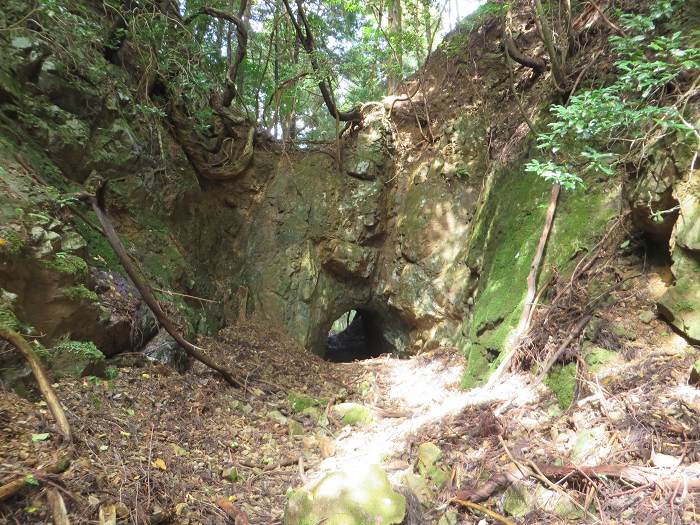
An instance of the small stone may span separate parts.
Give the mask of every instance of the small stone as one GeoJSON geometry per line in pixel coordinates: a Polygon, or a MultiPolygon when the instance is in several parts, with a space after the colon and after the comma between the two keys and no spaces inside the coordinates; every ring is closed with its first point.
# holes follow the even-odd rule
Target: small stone
{"type": "Polygon", "coordinates": [[[631,327],[627,327],[622,325],[615,325],[612,329],[613,334],[621,338],[626,339],[630,341],[634,341],[637,337],[636,332],[631,327]]]}
{"type": "Polygon", "coordinates": [[[288,419],[288,431],[290,436],[301,436],[305,433],[304,426],[299,422],[293,419],[288,419]]]}
{"type": "Polygon", "coordinates": [[[439,520],[437,525],[458,525],[458,511],[454,508],[450,508],[441,516],[439,520]]]}
{"type": "Polygon", "coordinates": [[[503,503],[503,510],[509,515],[516,517],[520,517],[530,513],[533,509],[530,496],[527,491],[527,488],[521,483],[514,483],[505,491],[503,503]]]}
{"type": "Polygon", "coordinates": [[[288,420],[288,418],[286,417],[277,410],[274,410],[267,413],[267,417],[272,420],[281,425],[286,425],[288,420]]]}
{"type": "Polygon", "coordinates": [[[33,48],[33,41],[26,37],[16,37],[11,40],[11,46],[17,49],[23,50],[33,48]]]}
{"type": "Polygon", "coordinates": [[[656,314],[652,311],[648,310],[640,313],[639,316],[640,321],[641,321],[646,324],[649,324],[656,318],[656,314]]]}
{"type": "Polygon", "coordinates": [[[61,244],[61,250],[65,252],[75,252],[80,251],[87,247],[87,244],[84,238],[78,233],[73,231],[65,232],[62,237],[61,244]]]}
{"type": "Polygon", "coordinates": [[[316,424],[321,420],[322,414],[320,410],[316,407],[308,407],[301,411],[301,414],[306,416],[313,420],[316,424]]]}
{"type": "Polygon", "coordinates": [[[428,472],[442,456],[441,449],[431,442],[421,443],[418,449],[418,469],[421,474],[424,474],[428,472]]]}
{"type": "Polygon", "coordinates": [[[393,490],[385,472],[377,464],[361,468],[353,468],[347,472],[330,472],[317,482],[308,487],[289,492],[283,523],[287,525],[317,524],[324,523],[340,525],[353,525],[376,524],[389,525],[402,523],[406,512],[406,502],[405,497],[393,490]]]}
{"type": "Polygon", "coordinates": [[[40,226],[33,226],[30,231],[30,238],[32,242],[37,243],[41,242],[45,237],[47,232],[40,226]]]}
{"type": "Polygon", "coordinates": [[[234,467],[230,467],[225,469],[222,471],[222,478],[226,479],[232,482],[236,482],[240,480],[240,477],[238,472],[236,468],[234,467]]]}
{"type": "Polygon", "coordinates": [[[342,418],[344,424],[353,426],[358,425],[365,425],[370,424],[373,420],[373,416],[370,409],[360,404],[347,402],[349,403],[341,403],[334,406],[333,409],[338,416],[342,418]]]}

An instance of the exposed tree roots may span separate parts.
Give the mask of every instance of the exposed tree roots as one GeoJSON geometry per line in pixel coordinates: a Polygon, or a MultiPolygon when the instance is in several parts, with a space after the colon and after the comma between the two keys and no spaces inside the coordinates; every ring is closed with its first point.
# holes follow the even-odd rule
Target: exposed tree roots
{"type": "MultiPolygon", "coordinates": [[[[4,501],[19,494],[32,486],[27,483],[27,476],[23,475],[14,478],[14,479],[0,486],[0,502],[4,501]]],[[[67,470],[71,463],[72,454],[71,452],[57,461],[42,468],[36,470],[31,474],[36,478],[40,478],[49,475],[54,475],[59,474],[67,470]]]]}

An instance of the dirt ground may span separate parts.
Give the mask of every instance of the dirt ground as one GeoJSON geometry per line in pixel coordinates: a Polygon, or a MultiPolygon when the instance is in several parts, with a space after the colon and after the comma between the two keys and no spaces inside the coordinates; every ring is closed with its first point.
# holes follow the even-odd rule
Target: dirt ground
{"type": "MultiPolygon", "coordinates": [[[[654,301],[665,289],[668,268],[651,266],[634,257],[610,270],[620,286],[609,306],[598,311],[598,340],[617,347],[616,359],[594,374],[580,361],[577,395],[570,409],[560,410],[551,391],[524,372],[510,376],[495,388],[459,389],[464,361],[460,352],[447,348],[401,360],[387,356],[353,363],[332,364],[309,354],[284,335],[256,322],[241,323],[199,342],[212,356],[239,371],[247,390],[233,389],[198,363],[183,375],[128,355],[119,359],[117,376],[110,380],[87,377],[61,380],[55,386],[76,436],[73,448],[64,447],[44,401],[23,399],[8,390],[0,394],[0,483],[24,476],[27,484],[21,494],[0,504],[0,523],[48,523],[52,521],[46,494],[54,488],[63,496],[72,523],[104,523],[112,513],[124,523],[242,523],[241,512],[251,524],[281,524],[287,490],[320,478],[326,471],[379,462],[396,483],[415,463],[418,444],[432,442],[442,450],[441,462],[451,475],[430,505],[413,509],[408,523],[434,523],[451,508],[458,510],[458,523],[495,523],[499,521],[454,503],[454,495],[466,494],[500,515],[508,485],[563,491],[567,499],[596,512],[582,511],[578,523],[700,523],[693,483],[700,477],[700,389],[689,383],[689,372],[699,353],[660,320],[644,314],[654,311],[654,301]],[[577,468],[593,465],[633,465],[678,483],[634,483],[620,477],[571,474],[559,479],[515,472],[521,467],[536,464],[542,469],[568,463],[582,433],[589,431],[597,440],[577,468]],[[372,408],[374,421],[365,427],[344,426],[331,407],[342,401],[356,401],[372,408]],[[323,401],[321,420],[292,411],[289,395],[304,394],[323,401]],[[45,467],[68,455],[73,459],[69,468],[60,474],[46,474],[45,467]],[[472,497],[482,489],[492,492],[485,498],[472,497]]],[[[568,520],[541,509],[508,520],[512,523],[564,523],[568,520]]]]}

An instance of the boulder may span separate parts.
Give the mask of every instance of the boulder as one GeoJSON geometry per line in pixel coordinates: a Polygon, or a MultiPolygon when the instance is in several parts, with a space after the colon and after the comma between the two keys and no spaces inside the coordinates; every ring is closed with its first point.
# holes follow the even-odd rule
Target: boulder
{"type": "Polygon", "coordinates": [[[160,330],[154,338],[149,341],[143,349],[143,353],[148,360],[160,363],[173,368],[180,372],[182,372],[187,369],[189,358],[187,354],[177,342],[164,330],[160,330]]]}
{"type": "Polygon", "coordinates": [[[377,464],[347,472],[332,472],[327,474],[320,480],[309,487],[289,492],[283,521],[284,525],[303,525],[323,523],[327,525],[389,525],[402,523],[406,510],[406,501],[404,496],[393,490],[384,471],[377,464]]]}

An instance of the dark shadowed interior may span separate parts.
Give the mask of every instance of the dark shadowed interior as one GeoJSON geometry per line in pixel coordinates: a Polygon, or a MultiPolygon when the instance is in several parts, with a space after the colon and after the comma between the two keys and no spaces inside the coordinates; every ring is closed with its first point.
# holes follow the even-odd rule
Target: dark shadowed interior
{"type": "Polygon", "coordinates": [[[345,313],[334,323],[333,327],[329,333],[325,355],[326,360],[334,362],[348,362],[376,357],[385,353],[393,352],[394,348],[384,337],[380,319],[369,310],[356,310],[345,313]],[[344,328],[338,331],[339,326],[344,328]]]}

